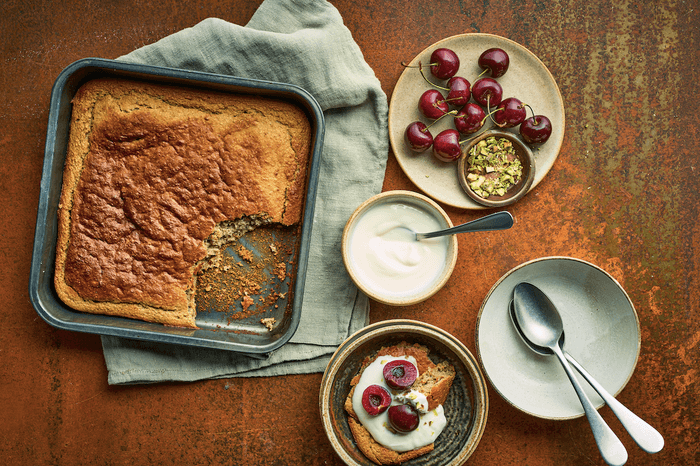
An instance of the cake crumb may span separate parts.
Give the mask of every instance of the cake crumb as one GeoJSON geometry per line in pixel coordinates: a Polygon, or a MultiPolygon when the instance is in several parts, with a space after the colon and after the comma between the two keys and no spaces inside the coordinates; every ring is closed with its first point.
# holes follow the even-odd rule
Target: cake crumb
{"type": "Polygon", "coordinates": [[[254,303],[253,299],[248,295],[245,295],[242,300],[241,304],[244,312],[248,310],[254,303]]]}
{"type": "Polygon", "coordinates": [[[278,263],[275,267],[275,274],[279,279],[280,281],[284,281],[286,277],[286,264],[284,263],[278,263]]]}
{"type": "Polygon", "coordinates": [[[239,250],[238,248],[238,253],[242,259],[249,263],[253,262],[254,257],[251,251],[242,246],[240,246],[239,250]]]}
{"type": "Polygon", "coordinates": [[[259,321],[270,331],[272,331],[275,323],[276,323],[276,319],[273,317],[269,317],[271,318],[263,318],[259,321]]]}

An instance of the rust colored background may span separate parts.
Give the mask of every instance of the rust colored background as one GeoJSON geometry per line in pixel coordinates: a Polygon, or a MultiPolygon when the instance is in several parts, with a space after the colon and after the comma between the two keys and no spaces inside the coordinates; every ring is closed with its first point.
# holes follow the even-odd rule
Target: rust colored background
{"type": "MultiPolygon", "coordinates": [[[[698,101],[700,89],[700,5],[697,1],[565,0],[459,1],[333,0],[390,99],[404,62],[437,40],[460,33],[483,32],[505,36],[531,49],[547,66],[559,84],[566,108],[566,135],[559,158],[544,182],[511,209],[517,221],[512,231],[460,237],[460,258],[447,287],[425,303],[402,309],[372,303],[371,321],[402,317],[433,323],[458,337],[475,354],[475,319],[482,301],[491,286],[512,267],[540,256],[569,255],[592,262],[610,272],[625,288],[638,310],[642,331],[642,350],[635,374],[618,398],[662,431],[667,447],[652,457],[638,449],[606,406],[600,410],[628,448],[631,465],[691,465],[700,463],[699,351],[700,339],[700,228],[697,221],[700,183],[700,125],[698,101]]],[[[1,65],[0,70],[0,190],[2,197],[0,384],[0,456],[10,465],[149,464],[340,465],[319,423],[318,388],[322,374],[119,387],[109,387],[99,337],[56,330],[45,323],[31,307],[27,290],[51,87],[62,68],[84,57],[114,58],[213,16],[244,26],[261,0],[142,1],[4,0],[0,8],[1,65]]],[[[536,419],[512,408],[490,387],[491,410],[483,439],[468,465],[602,465],[585,418],[559,422],[536,419]]],[[[402,172],[391,153],[383,189],[416,189],[402,172]]],[[[447,208],[454,223],[461,223],[481,214],[447,208]]]]}

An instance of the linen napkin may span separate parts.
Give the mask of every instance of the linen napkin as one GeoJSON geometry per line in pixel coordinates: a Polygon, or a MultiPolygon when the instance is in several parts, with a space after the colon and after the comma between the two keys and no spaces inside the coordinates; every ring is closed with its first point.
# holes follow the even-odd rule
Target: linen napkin
{"type": "Polygon", "coordinates": [[[344,339],[368,323],[369,299],[355,288],[344,267],[340,251],[341,235],[345,223],[359,203],[381,191],[388,152],[387,99],[373,71],[368,65],[337,10],[325,0],[265,0],[245,27],[211,18],[119,58],[129,62],[165,66],[296,84],[310,92],[320,104],[324,114],[326,126],[306,283],[299,327],[290,341],[264,360],[226,351],[123,339],[118,337],[102,336],[102,343],[110,384],[148,383],[164,381],[191,381],[212,378],[263,376],[323,372],[333,352],[344,339]]]}

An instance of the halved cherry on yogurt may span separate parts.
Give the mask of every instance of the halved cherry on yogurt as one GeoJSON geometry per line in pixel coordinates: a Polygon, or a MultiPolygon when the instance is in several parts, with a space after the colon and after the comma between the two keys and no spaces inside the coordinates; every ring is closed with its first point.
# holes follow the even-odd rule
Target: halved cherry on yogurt
{"type": "Polygon", "coordinates": [[[410,361],[402,359],[396,359],[398,360],[393,360],[384,365],[383,372],[384,379],[389,387],[396,390],[405,389],[411,386],[415,381],[418,375],[418,370],[410,361]]]}
{"type": "Polygon", "coordinates": [[[390,405],[392,401],[391,395],[385,388],[380,385],[369,385],[364,391],[362,397],[362,406],[369,415],[376,416],[384,412],[390,405]]]}
{"type": "Polygon", "coordinates": [[[411,432],[418,427],[420,420],[418,412],[410,405],[394,405],[389,408],[388,415],[390,425],[397,431],[403,433],[411,432]]]}

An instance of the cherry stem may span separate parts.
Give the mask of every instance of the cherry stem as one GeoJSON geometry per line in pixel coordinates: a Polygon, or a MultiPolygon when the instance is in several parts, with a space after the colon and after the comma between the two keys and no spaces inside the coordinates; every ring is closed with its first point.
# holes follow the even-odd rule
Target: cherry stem
{"type": "MultiPolygon", "coordinates": [[[[421,62],[419,62],[418,68],[419,68],[421,76],[422,76],[424,80],[432,86],[439,89],[447,91],[451,90],[450,89],[438,85],[430,81],[425,75],[421,62]]],[[[428,65],[431,66],[433,65],[428,65]]]]}
{"type": "Polygon", "coordinates": [[[489,108],[489,112],[483,120],[484,121],[487,119],[485,118],[490,118],[494,123],[494,124],[498,125],[492,117],[492,115],[493,115],[499,111],[504,110],[502,109],[497,108],[491,112],[489,108]]]}
{"type": "Polygon", "coordinates": [[[478,132],[466,139],[459,141],[458,144],[460,145],[466,142],[468,142],[474,139],[479,136],[487,130],[486,128],[482,128],[482,130],[478,132]]]}
{"type": "MultiPolygon", "coordinates": [[[[414,65],[407,64],[407,63],[403,61],[402,60],[401,65],[405,67],[416,68],[420,68],[421,66],[420,61],[418,66],[414,65]]],[[[437,63],[432,63],[427,66],[436,66],[439,64],[437,63]]]]}
{"type": "MultiPolygon", "coordinates": [[[[484,128],[483,125],[487,118],[494,119],[490,116],[495,113],[501,109],[497,109],[492,112],[488,111],[490,112],[481,120],[481,130],[477,132],[473,135],[466,139],[459,141],[459,145],[472,140],[488,130],[488,128],[484,128]]],[[[487,98],[487,103],[488,101],[488,96],[487,98]]]]}
{"type": "Polygon", "coordinates": [[[493,115],[497,110],[498,112],[498,107],[495,111],[491,112],[490,107],[490,96],[491,95],[487,94],[487,115],[491,120],[494,124],[498,126],[498,125],[493,118],[492,114],[493,115]]]}
{"type": "Polygon", "coordinates": [[[531,113],[532,113],[532,117],[535,124],[538,124],[538,122],[534,111],[530,105],[528,104],[524,104],[525,107],[529,109],[530,109],[531,113]]]}
{"type": "Polygon", "coordinates": [[[427,125],[425,129],[421,130],[421,132],[427,132],[429,128],[448,115],[455,115],[457,112],[457,110],[451,110],[453,111],[445,112],[439,117],[433,121],[428,125],[427,125]]]}

